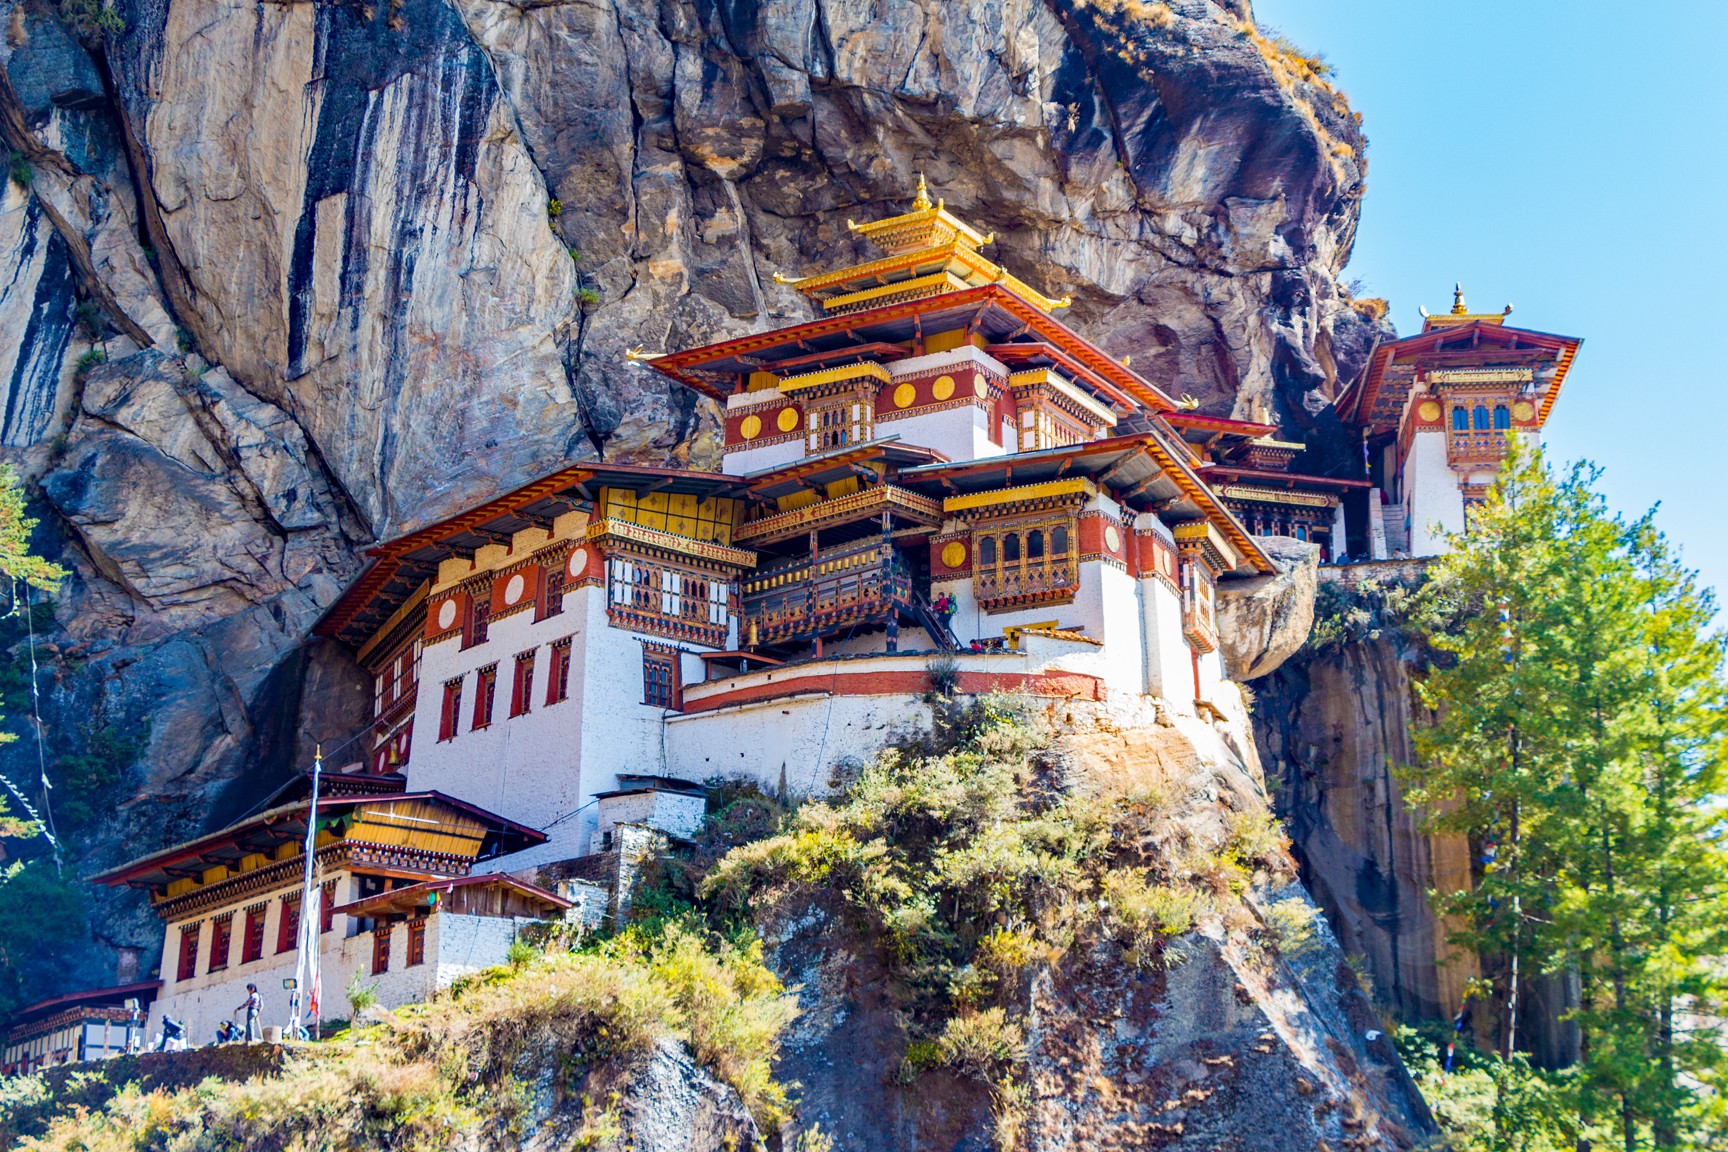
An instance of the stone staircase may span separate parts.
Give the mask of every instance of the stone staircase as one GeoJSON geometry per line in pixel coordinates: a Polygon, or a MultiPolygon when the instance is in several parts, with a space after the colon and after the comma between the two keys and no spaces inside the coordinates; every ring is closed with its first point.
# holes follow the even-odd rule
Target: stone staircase
{"type": "Polygon", "coordinates": [[[1385,540],[1390,557],[1408,556],[1410,551],[1409,536],[1405,522],[1404,506],[1400,503],[1390,503],[1383,506],[1385,540]]]}

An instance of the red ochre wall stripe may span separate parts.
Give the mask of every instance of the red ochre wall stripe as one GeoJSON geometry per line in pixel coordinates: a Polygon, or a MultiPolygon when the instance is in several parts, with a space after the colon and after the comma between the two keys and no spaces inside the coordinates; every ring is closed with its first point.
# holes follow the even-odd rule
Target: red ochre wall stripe
{"type": "MultiPolygon", "coordinates": [[[[687,699],[683,710],[686,714],[699,713],[742,704],[816,692],[839,696],[920,695],[928,690],[929,680],[927,672],[907,670],[813,675],[760,684],[696,700],[687,699]]],[[[1105,698],[1102,679],[1090,675],[1060,672],[1041,674],[960,671],[956,690],[963,694],[979,694],[993,691],[1101,701],[1105,698]]]]}

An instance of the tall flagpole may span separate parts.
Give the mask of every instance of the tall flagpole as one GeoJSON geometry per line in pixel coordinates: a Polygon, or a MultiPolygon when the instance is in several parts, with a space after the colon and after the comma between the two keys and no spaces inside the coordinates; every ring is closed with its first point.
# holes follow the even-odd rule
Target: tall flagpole
{"type": "Polygon", "coordinates": [[[322,916],[319,905],[320,889],[316,884],[314,856],[316,846],[317,818],[321,777],[322,751],[320,743],[316,748],[304,851],[304,874],[297,948],[295,987],[291,1000],[292,1009],[288,1035],[299,1037],[302,1025],[302,1005],[308,1005],[310,1022],[316,1028],[320,1007],[319,956],[322,916]]]}

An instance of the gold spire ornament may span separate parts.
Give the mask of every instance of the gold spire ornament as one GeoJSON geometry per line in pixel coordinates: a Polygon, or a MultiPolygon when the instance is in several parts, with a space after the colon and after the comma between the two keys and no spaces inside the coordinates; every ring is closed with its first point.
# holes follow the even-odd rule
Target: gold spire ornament
{"type": "Polygon", "coordinates": [[[1454,315],[1464,315],[1469,314],[1463,296],[1461,282],[1455,282],[1454,300],[1451,312],[1454,315]]]}
{"type": "Polygon", "coordinates": [[[920,171],[918,178],[912,207],[914,211],[922,211],[930,209],[933,205],[930,199],[924,174],[920,171]]]}

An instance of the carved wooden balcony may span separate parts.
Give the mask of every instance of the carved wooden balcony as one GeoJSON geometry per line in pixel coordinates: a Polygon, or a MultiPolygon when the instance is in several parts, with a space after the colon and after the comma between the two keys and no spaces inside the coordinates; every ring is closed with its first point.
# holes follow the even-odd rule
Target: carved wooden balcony
{"type": "Polygon", "coordinates": [[[817,561],[758,573],[746,582],[740,631],[745,644],[754,646],[802,641],[855,625],[881,623],[894,611],[910,607],[912,595],[910,577],[891,559],[883,559],[880,547],[838,556],[819,557],[817,561]]]}
{"type": "Polygon", "coordinates": [[[1075,560],[1070,556],[1018,562],[1005,562],[998,568],[981,570],[974,575],[974,594],[980,606],[987,611],[996,611],[1028,604],[1070,602],[1079,589],[1078,570],[1075,560]]]}

